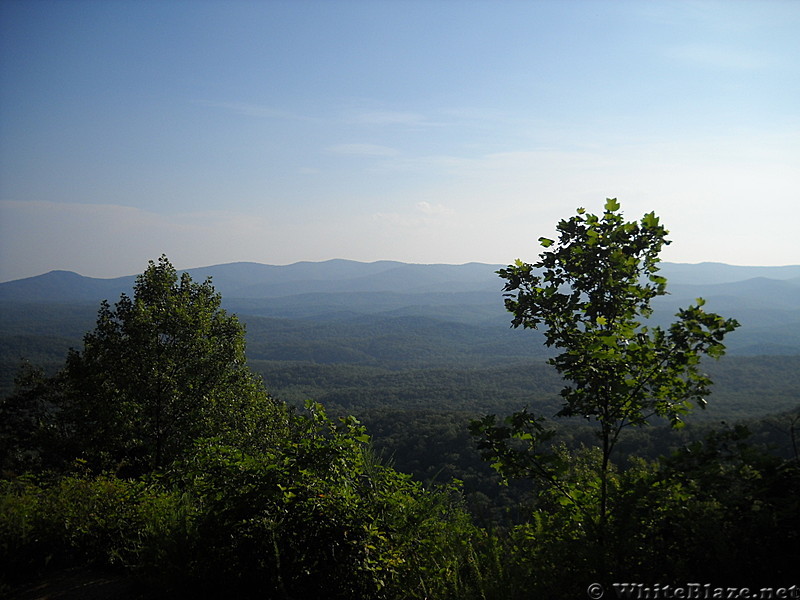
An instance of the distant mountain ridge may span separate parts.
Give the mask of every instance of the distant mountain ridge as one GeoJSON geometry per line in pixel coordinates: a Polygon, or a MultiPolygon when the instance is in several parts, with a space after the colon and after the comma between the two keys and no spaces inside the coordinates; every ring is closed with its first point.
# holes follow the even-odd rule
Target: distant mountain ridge
{"type": "MultiPolygon", "coordinates": [[[[350,331],[362,330],[365,322],[377,332],[393,321],[408,323],[411,318],[430,325],[413,333],[406,327],[409,338],[442,336],[451,323],[472,328],[476,345],[496,334],[508,332],[510,320],[502,301],[502,281],[495,272],[506,265],[471,263],[459,265],[437,264],[417,264],[388,261],[365,263],[338,259],[322,262],[303,262],[282,266],[253,263],[231,263],[186,270],[196,282],[211,276],[214,287],[223,295],[223,306],[252,326],[254,343],[257,319],[288,320],[297,323],[300,346],[309,335],[306,324],[311,322],[350,331]]],[[[688,264],[662,263],[661,273],[668,279],[668,294],[654,300],[654,323],[668,325],[679,307],[691,305],[698,296],[707,299],[707,309],[738,320],[743,326],[728,338],[731,354],[800,354],[800,266],[772,267],[743,267],[714,263],[688,264]]],[[[95,313],[100,300],[116,302],[121,293],[130,293],[136,276],[107,279],[90,278],[62,270],[0,284],[0,335],[6,335],[6,346],[10,335],[29,336],[35,327],[42,334],[64,332],[56,315],[84,306],[88,317],[95,313]]]]}
{"type": "Polygon", "coordinates": [[[135,276],[105,279],[86,277],[70,271],[56,270],[38,276],[0,283],[0,300],[18,302],[40,302],[55,303],[96,302],[105,298],[118,297],[120,293],[130,291],[135,280],[135,276]]]}
{"type": "MultiPolygon", "coordinates": [[[[300,262],[283,266],[242,262],[215,265],[185,270],[198,282],[211,277],[216,289],[227,298],[254,298],[277,297],[306,293],[349,292],[470,291],[498,289],[498,280],[494,272],[502,266],[471,262],[463,265],[431,264],[427,265],[387,261],[367,263],[338,259],[321,262],[300,262]]],[[[61,302],[66,303],[115,298],[130,291],[136,276],[105,279],[87,277],[68,271],[52,271],[43,275],[0,283],[0,301],[61,302]]]]}
{"type": "MultiPolygon", "coordinates": [[[[451,264],[419,264],[390,261],[362,262],[339,259],[320,262],[302,262],[281,266],[247,262],[228,263],[185,270],[197,281],[210,276],[217,290],[226,298],[271,298],[310,293],[381,292],[412,293],[500,291],[503,283],[494,272],[506,265],[481,263],[451,264]]],[[[0,301],[73,303],[106,299],[113,302],[122,292],[129,293],[135,280],[135,275],[108,279],[87,277],[68,271],[52,271],[38,276],[0,283],[0,301]]],[[[778,285],[800,287],[800,266],[764,267],[737,266],[718,263],[685,264],[681,263],[661,263],[661,272],[668,280],[668,290],[675,291],[674,286],[732,284],[760,278],[784,283],[778,285]]]]}
{"type": "Polygon", "coordinates": [[[795,282],[800,284],[800,265],[772,266],[740,266],[714,262],[692,263],[676,263],[662,262],[660,266],[662,275],[668,279],[668,283],[687,284],[714,284],[733,283],[758,278],[763,278],[779,280],[799,280],[795,282]]]}

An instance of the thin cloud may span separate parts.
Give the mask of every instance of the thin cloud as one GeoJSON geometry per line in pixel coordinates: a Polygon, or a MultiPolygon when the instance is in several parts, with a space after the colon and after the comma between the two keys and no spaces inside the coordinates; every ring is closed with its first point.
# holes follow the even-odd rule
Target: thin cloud
{"type": "Polygon", "coordinates": [[[203,106],[219,109],[245,116],[259,118],[289,120],[306,121],[310,121],[315,120],[310,117],[264,105],[242,102],[226,102],[204,101],[197,101],[196,103],[203,106]]]}
{"type": "Polygon", "coordinates": [[[373,222],[396,229],[396,231],[409,231],[432,227],[437,228],[448,223],[443,217],[449,217],[455,215],[456,211],[440,203],[433,204],[426,201],[419,201],[413,206],[413,210],[407,205],[403,211],[373,213],[370,218],[373,222]]]}
{"type": "Polygon", "coordinates": [[[391,147],[366,143],[351,143],[349,144],[341,144],[329,147],[327,151],[334,154],[354,156],[383,157],[397,156],[399,151],[391,147]]]}
{"type": "Polygon", "coordinates": [[[423,213],[430,216],[442,216],[451,215],[456,212],[452,209],[447,207],[442,204],[432,204],[426,201],[421,201],[416,204],[417,209],[423,213]]]}
{"type": "Polygon", "coordinates": [[[369,125],[407,125],[416,126],[429,124],[423,115],[412,112],[388,111],[369,111],[357,115],[351,118],[351,122],[358,124],[369,125]]]}
{"type": "Polygon", "coordinates": [[[766,57],[727,46],[697,43],[675,46],[667,49],[666,53],[668,57],[700,66],[710,68],[734,69],[743,70],[755,70],[769,65],[769,61],[766,57]]]}

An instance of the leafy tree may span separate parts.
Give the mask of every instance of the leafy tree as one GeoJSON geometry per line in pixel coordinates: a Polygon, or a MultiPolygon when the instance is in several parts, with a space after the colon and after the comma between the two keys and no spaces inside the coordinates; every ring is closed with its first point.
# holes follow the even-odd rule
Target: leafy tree
{"type": "Polygon", "coordinates": [[[471,597],[477,570],[472,542],[479,533],[463,509],[457,484],[432,490],[376,460],[364,428],[351,416],[331,422],[320,404],[307,403],[308,415],[298,414],[270,398],[245,364],[243,329],[236,318],[225,313],[209,281],[197,285],[162,258],[137,279],[132,299],[124,294],[113,309],[106,301],[101,305],[95,329],[85,336],[83,350],[69,352],[66,366],[52,379],[33,369],[21,375],[19,391],[2,408],[22,426],[17,438],[0,437],[0,448],[16,462],[17,470],[32,465],[25,448],[47,455],[40,462],[46,465],[56,453],[76,465],[65,473],[5,474],[0,481],[0,565],[0,580],[22,581],[44,565],[93,564],[125,567],[158,584],[175,585],[190,595],[227,594],[278,597],[380,598],[471,597]]]}
{"type": "Polygon", "coordinates": [[[59,459],[64,453],[63,443],[68,437],[63,427],[63,422],[59,417],[64,398],[64,380],[61,374],[51,377],[46,376],[43,370],[25,362],[19,370],[15,378],[15,389],[14,393],[0,401],[0,469],[5,473],[29,471],[52,466],[49,461],[59,459]]]}
{"type": "MultiPolygon", "coordinates": [[[[85,335],[83,350],[70,350],[63,371],[45,383],[40,378],[16,395],[34,406],[46,398],[48,411],[41,427],[60,434],[65,457],[81,457],[97,468],[123,468],[129,475],[161,468],[183,455],[199,437],[222,436],[235,443],[268,443],[283,409],[271,399],[246,364],[244,329],[235,315],[227,315],[210,280],[196,284],[186,272],[180,276],[164,255],[136,279],[132,297],[123,294],[113,308],[105,300],[100,306],[95,329],[85,335]]],[[[19,402],[12,398],[10,405],[19,409],[19,402]]]]}
{"type": "Polygon", "coordinates": [[[561,351],[549,361],[568,383],[561,392],[563,405],[557,417],[583,417],[595,424],[599,440],[598,483],[597,499],[583,499],[563,480],[570,465],[546,449],[551,436],[542,419],[525,410],[514,414],[500,426],[492,414],[470,425],[485,455],[508,477],[534,477],[558,491],[580,510],[603,547],[608,517],[612,454],[623,429],[646,424],[651,418],[662,417],[678,428],[694,402],[704,408],[712,380],[699,369],[702,355],[718,358],[724,353],[723,337],[738,326],[737,322],[703,310],[703,300],[677,313],[678,320],[666,329],[648,324],[652,299],[666,293],[666,279],[658,274],[659,257],[668,233],[654,213],[648,213],[638,222],[624,220],[617,199],[608,199],[602,216],[593,215],[580,208],[572,218],[558,222],[559,239],[539,238],[544,250],[535,265],[518,261],[497,273],[505,280],[506,308],[513,314],[512,327],[544,328],[546,345],[561,351]]]}
{"type": "MultiPolygon", "coordinates": [[[[784,460],[751,441],[751,433],[745,425],[738,424],[710,432],[705,438],[687,445],[667,457],[661,457],[656,485],[687,490],[689,499],[680,506],[681,517],[676,514],[663,527],[664,537],[674,545],[682,544],[683,574],[686,580],[714,574],[718,582],[735,582],[788,587],[794,583],[800,558],[800,467],[794,460],[784,460]],[[715,545],[713,549],[701,540],[708,540],[715,545]]],[[[659,544],[658,551],[668,553],[668,544],[659,544]]],[[[654,557],[654,562],[666,562],[663,557],[654,557]]]]}

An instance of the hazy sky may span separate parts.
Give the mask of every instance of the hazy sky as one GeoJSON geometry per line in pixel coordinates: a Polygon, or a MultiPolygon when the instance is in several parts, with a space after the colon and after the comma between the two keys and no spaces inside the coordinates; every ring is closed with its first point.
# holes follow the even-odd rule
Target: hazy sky
{"type": "Polygon", "coordinates": [[[241,260],[277,264],[334,258],[444,263],[533,261],[540,250],[536,241],[580,206],[601,212],[605,197],[618,197],[630,219],[654,210],[670,230],[673,243],[662,256],[672,262],[716,261],[746,265],[800,264],[797,212],[800,198],[800,2],[447,1],[64,1],[2,0],[0,12],[0,281],[63,269],[101,278],[136,273],[164,252],[179,269],[241,260]]]}

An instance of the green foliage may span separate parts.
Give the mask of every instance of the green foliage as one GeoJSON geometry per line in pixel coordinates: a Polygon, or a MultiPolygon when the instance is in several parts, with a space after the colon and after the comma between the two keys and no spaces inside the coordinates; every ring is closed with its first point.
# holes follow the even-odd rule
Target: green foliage
{"type": "MultiPolygon", "coordinates": [[[[647,326],[646,319],[652,314],[651,299],[666,293],[666,279],[658,275],[658,257],[668,234],[653,213],[646,214],[640,222],[625,222],[615,199],[608,200],[601,218],[579,209],[577,215],[558,224],[559,241],[543,239],[546,250],[535,265],[519,261],[498,272],[506,281],[506,307],[514,316],[512,326],[530,328],[544,326],[546,344],[562,351],[549,361],[569,384],[561,392],[564,404],[558,416],[581,416],[597,422],[602,445],[604,470],[622,428],[643,424],[652,416],[666,417],[675,427],[681,425],[681,417],[690,410],[692,400],[705,407],[705,397],[710,391],[710,378],[699,370],[701,355],[719,357],[724,353],[723,337],[739,324],[702,310],[703,301],[678,313],[679,319],[667,329],[647,326]]],[[[536,418],[523,412],[512,416],[509,429],[492,434],[493,424],[476,425],[476,434],[524,438],[535,433],[525,429],[541,429],[536,418]]],[[[486,449],[495,454],[497,444],[490,441],[486,449]]]]}
{"type": "Polygon", "coordinates": [[[473,594],[476,569],[472,541],[478,534],[460,504],[460,492],[454,485],[431,490],[375,460],[368,447],[369,439],[362,426],[350,417],[332,423],[320,405],[309,405],[308,414],[294,417],[291,434],[266,451],[253,453],[221,443],[218,439],[198,440],[194,454],[172,465],[165,473],[148,479],[128,481],[111,476],[70,476],[46,484],[27,479],[4,481],[0,496],[0,532],[5,543],[0,554],[6,577],[46,565],[93,562],[100,565],[124,565],[153,585],[184,590],[275,597],[377,598],[464,598],[473,594]]]}
{"type": "Polygon", "coordinates": [[[16,393],[0,401],[0,467],[5,471],[25,472],[51,466],[51,462],[61,463],[64,450],[65,435],[59,416],[63,402],[64,383],[61,375],[47,377],[41,369],[25,362],[15,377],[16,393]]]}
{"type": "Polygon", "coordinates": [[[682,567],[687,577],[704,573],[721,581],[777,581],[787,584],[793,580],[800,557],[800,463],[796,460],[784,461],[752,443],[749,429],[741,424],[710,432],[704,440],[694,442],[661,460],[660,479],[686,491],[688,501],[679,508],[687,512],[684,532],[695,532],[694,543],[682,567]],[[709,552],[709,543],[714,544],[714,552],[709,552]]]}
{"type": "Polygon", "coordinates": [[[457,490],[425,491],[419,483],[377,462],[366,447],[368,440],[363,428],[350,417],[333,424],[319,405],[309,405],[309,415],[297,417],[292,436],[263,455],[251,455],[210,441],[186,464],[176,465],[173,476],[178,487],[187,489],[202,516],[197,522],[197,541],[183,570],[214,585],[244,590],[269,590],[288,597],[408,598],[457,594],[461,584],[459,578],[467,568],[466,555],[473,529],[466,514],[459,506],[457,490]]]}
{"type": "MultiPolygon", "coordinates": [[[[165,256],[157,264],[151,261],[146,271],[136,279],[133,298],[123,294],[113,309],[105,300],[100,308],[95,329],[84,336],[83,350],[70,350],[64,369],[52,378],[35,377],[20,381],[17,393],[5,403],[14,414],[35,414],[37,421],[26,436],[44,436],[49,441],[38,448],[43,466],[49,466],[59,459],[84,458],[93,469],[119,469],[134,474],[162,468],[189,450],[197,437],[218,436],[264,445],[276,434],[283,409],[267,395],[246,364],[244,330],[237,318],[220,309],[221,299],[208,280],[198,285],[186,274],[179,276],[165,256]],[[50,446],[60,447],[57,456],[48,452],[50,446]]],[[[7,468],[21,466],[13,455],[27,439],[10,439],[3,459],[7,468]]]]}
{"type": "Polygon", "coordinates": [[[104,301],[94,330],[85,336],[83,351],[70,351],[65,368],[51,378],[32,368],[20,374],[17,391],[1,407],[12,419],[2,431],[4,465],[15,469],[57,467],[56,472],[38,478],[5,476],[0,494],[0,560],[9,567],[3,578],[28,574],[48,565],[92,564],[123,567],[154,585],[190,592],[280,597],[377,598],[470,597],[477,571],[471,540],[478,534],[462,506],[460,487],[452,483],[433,490],[377,461],[368,446],[371,438],[353,416],[331,421],[320,404],[308,402],[306,414],[298,414],[268,396],[245,363],[243,329],[235,317],[226,315],[210,282],[197,285],[162,258],[137,278],[133,298],[123,295],[113,309],[104,301]],[[78,458],[79,473],[70,470],[73,458],[78,458]]]}
{"type": "Polygon", "coordinates": [[[513,528],[506,541],[506,562],[502,577],[511,598],[537,597],[556,598],[582,597],[589,583],[600,582],[608,587],[614,582],[629,581],[646,583],[703,581],[719,586],[791,586],[798,562],[800,542],[800,469],[749,442],[747,430],[741,427],[711,432],[707,437],[655,462],[633,458],[624,470],[611,469],[607,483],[609,502],[614,508],[605,524],[604,546],[598,546],[594,519],[586,510],[599,511],[602,489],[599,473],[602,456],[598,448],[553,449],[563,466],[558,486],[544,488],[528,521],[513,528]]]}
{"type": "Polygon", "coordinates": [[[707,355],[716,358],[724,353],[723,337],[738,326],[737,321],[703,311],[703,299],[678,313],[679,320],[665,330],[660,327],[648,327],[644,321],[652,314],[651,299],[666,293],[666,279],[658,275],[658,255],[665,244],[667,232],[653,213],[646,214],[640,222],[626,222],[619,211],[619,202],[607,200],[604,214],[600,217],[578,210],[578,215],[558,223],[559,239],[554,248],[542,253],[540,261],[532,265],[520,262],[498,272],[506,281],[506,308],[515,315],[511,324],[528,328],[545,327],[546,344],[562,351],[549,361],[571,384],[560,392],[565,401],[561,416],[583,416],[596,420],[612,440],[625,425],[639,425],[652,415],[664,417],[677,425],[693,401],[704,406],[704,397],[709,393],[710,379],[699,370],[700,356],[707,355]]]}
{"type": "Polygon", "coordinates": [[[4,579],[13,581],[47,566],[67,566],[87,563],[122,567],[135,562],[140,543],[139,536],[146,529],[148,517],[145,507],[165,499],[165,495],[149,487],[143,482],[121,480],[110,475],[90,476],[85,473],[65,476],[53,481],[28,476],[9,480],[0,480],[0,562],[3,566],[0,576],[4,579]]]}
{"type": "Polygon", "coordinates": [[[471,428],[484,454],[505,477],[531,477],[544,484],[544,495],[555,493],[564,507],[553,514],[556,520],[577,521],[593,547],[591,572],[601,575],[611,570],[610,530],[613,519],[615,481],[610,457],[624,428],[645,425],[652,417],[662,417],[678,428],[694,402],[704,407],[712,379],[699,369],[702,355],[718,358],[724,353],[723,337],[738,326],[737,321],[703,311],[703,300],[677,313],[678,320],[666,329],[648,324],[653,299],[666,293],[666,279],[658,274],[659,253],[666,243],[667,232],[653,212],[638,221],[625,222],[616,199],[608,199],[601,217],[578,208],[577,215],[558,223],[559,240],[539,238],[544,250],[535,265],[518,261],[497,273],[506,281],[506,307],[513,315],[513,327],[544,328],[545,344],[560,351],[550,362],[568,383],[561,391],[563,405],[557,416],[582,417],[597,425],[598,457],[579,487],[572,485],[570,475],[575,469],[574,461],[548,447],[553,434],[541,418],[525,410],[513,414],[500,425],[492,414],[473,423],[471,428]]]}
{"type": "MultiPolygon", "coordinates": [[[[723,338],[736,324],[705,312],[701,303],[680,312],[678,324],[662,329],[646,323],[650,299],[664,292],[665,280],[657,275],[657,251],[666,233],[652,214],[633,224],[621,220],[618,203],[610,200],[601,219],[585,213],[560,225],[561,240],[542,240],[547,251],[539,264],[509,266],[508,301],[519,327],[548,326],[545,338],[560,354],[551,359],[558,373],[511,363],[479,370],[418,368],[397,372],[383,366],[326,365],[277,361],[254,362],[292,400],[323,397],[335,415],[360,410],[376,439],[353,417],[329,418],[319,403],[309,402],[300,414],[269,397],[244,363],[243,327],[225,312],[209,281],[199,285],[179,276],[164,257],[138,278],[133,298],[101,306],[96,327],[55,377],[30,367],[19,374],[16,392],[0,404],[0,456],[5,472],[0,483],[0,579],[18,581],[46,567],[90,564],[119,568],[162,592],[183,597],[476,598],[583,597],[589,582],[720,580],[720,584],[784,583],[797,563],[800,470],[747,442],[743,429],[713,433],[700,443],[694,423],[669,438],[667,426],[635,429],[618,444],[619,431],[660,416],[675,426],[708,391],[711,379],[699,370],[700,355],[721,356],[723,338]],[[490,414],[470,426],[498,473],[478,461],[464,430],[467,414],[430,409],[431,405],[455,408],[454,395],[467,407],[533,400],[534,411],[522,410],[501,421],[490,414]],[[685,448],[658,462],[635,458],[623,469],[611,464],[610,453],[655,453],[688,441],[685,448]],[[536,413],[558,409],[550,402],[566,379],[560,416],[588,416],[586,422],[550,426],[536,413]],[[464,508],[464,491],[475,516],[503,527],[490,532],[476,528],[464,508]],[[526,479],[492,494],[487,486],[503,477],[526,479]],[[386,457],[411,476],[388,466],[375,456],[386,457]],[[536,493],[526,506],[520,500],[532,487],[536,493]],[[39,475],[12,475],[27,469],[39,475]]],[[[793,414],[758,427],[759,439],[773,441],[777,431],[790,458],[798,418],[793,414]]],[[[744,381],[732,381],[738,391],[768,368],[785,370],[780,384],[790,387],[796,376],[791,359],[779,363],[751,361],[744,381]]],[[[378,357],[383,349],[364,338],[359,347],[378,357]]]]}
{"type": "Polygon", "coordinates": [[[72,407],[74,421],[85,446],[118,462],[125,461],[145,470],[162,467],[183,454],[199,436],[241,434],[251,431],[254,407],[265,411],[267,405],[258,381],[253,378],[247,366],[244,351],[244,331],[237,319],[220,308],[221,299],[209,281],[196,285],[186,273],[179,277],[165,256],[156,264],[151,262],[147,270],[137,278],[132,299],[123,294],[113,311],[106,302],[101,305],[95,330],[84,337],[84,352],[72,351],[67,359],[66,376],[75,389],[77,398],[72,407]]]}

